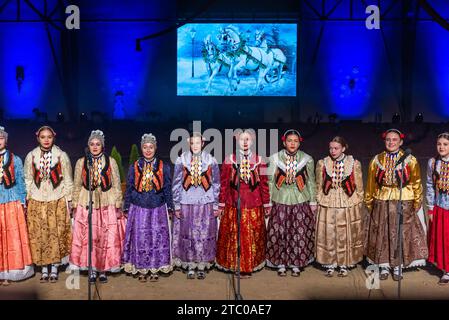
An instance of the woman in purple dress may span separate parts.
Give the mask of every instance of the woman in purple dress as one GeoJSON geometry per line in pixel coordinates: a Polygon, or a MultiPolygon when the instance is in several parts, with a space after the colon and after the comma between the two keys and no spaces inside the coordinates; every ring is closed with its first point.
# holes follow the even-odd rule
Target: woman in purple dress
{"type": "Polygon", "coordinates": [[[216,159],[208,153],[201,151],[205,143],[200,133],[193,133],[188,140],[190,151],[184,152],[177,160],[175,164],[173,187],[173,196],[175,207],[175,217],[173,223],[173,248],[174,264],[187,270],[187,279],[195,279],[195,270],[197,270],[197,279],[205,279],[205,270],[210,268],[215,260],[217,227],[218,201],[220,186],[220,173],[216,159]]]}
{"type": "Polygon", "coordinates": [[[170,236],[169,211],[171,215],[174,209],[171,190],[171,176],[169,164],[164,162],[156,157],[157,142],[155,137],[151,134],[143,134],[141,141],[141,148],[143,156],[130,166],[127,178],[127,185],[124,203],[124,211],[128,213],[128,217],[122,261],[126,272],[135,275],[139,274],[139,281],[146,282],[148,273],[150,273],[150,281],[157,281],[159,272],[168,273],[172,271],[172,262],[170,236]]]}

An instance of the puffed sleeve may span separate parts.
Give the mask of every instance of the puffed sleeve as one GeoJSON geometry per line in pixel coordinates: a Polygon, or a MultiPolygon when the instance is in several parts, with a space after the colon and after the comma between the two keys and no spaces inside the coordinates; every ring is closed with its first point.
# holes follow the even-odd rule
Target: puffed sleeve
{"type": "Polygon", "coordinates": [[[63,193],[67,200],[70,201],[72,200],[73,185],[72,172],[72,167],[71,162],[66,152],[62,152],[61,155],[61,160],[63,179],[62,184],[63,182],[63,193]]]}
{"type": "Polygon", "coordinates": [[[270,195],[268,181],[268,174],[267,165],[262,159],[261,162],[258,168],[260,176],[260,187],[262,203],[263,203],[264,207],[269,207],[272,205],[270,199],[270,195]]]}
{"type": "Polygon", "coordinates": [[[434,158],[430,158],[428,162],[427,168],[426,183],[426,199],[427,205],[429,210],[433,210],[435,201],[435,188],[433,180],[433,171],[435,160],[434,158]]]}
{"type": "Polygon", "coordinates": [[[423,194],[423,189],[421,181],[420,165],[415,157],[414,156],[411,162],[410,160],[410,167],[411,171],[410,176],[410,183],[411,183],[414,195],[414,208],[417,209],[421,208],[422,204],[423,194]]]}
{"type": "Polygon", "coordinates": [[[220,182],[219,206],[225,206],[226,200],[229,195],[229,187],[230,189],[229,183],[230,185],[231,165],[229,159],[226,159],[224,163],[223,163],[221,167],[220,182]]]}
{"type": "Polygon", "coordinates": [[[374,195],[376,191],[377,186],[376,185],[375,179],[376,171],[376,166],[375,159],[372,159],[369,165],[368,171],[367,182],[364,197],[364,202],[369,212],[371,212],[373,207],[374,195]]]}
{"type": "Polygon", "coordinates": [[[132,190],[134,186],[134,181],[135,177],[134,170],[135,172],[134,165],[133,163],[129,168],[127,176],[126,189],[124,199],[123,209],[124,211],[128,211],[131,203],[131,200],[132,190]]]}
{"type": "Polygon", "coordinates": [[[110,158],[110,161],[112,169],[112,187],[114,191],[115,203],[115,207],[121,209],[122,207],[123,198],[121,186],[120,175],[119,169],[116,161],[114,158],[110,158]]]}
{"type": "Polygon", "coordinates": [[[27,199],[31,199],[31,193],[30,195],[31,186],[32,182],[33,184],[32,167],[32,152],[29,152],[26,157],[25,159],[24,170],[24,174],[25,184],[27,195],[27,199]]]}
{"type": "Polygon", "coordinates": [[[72,208],[76,208],[79,202],[79,198],[82,186],[82,170],[84,162],[84,158],[81,158],[76,162],[74,176],[73,185],[72,198],[71,196],[72,202],[72,208]]]}
{"type": "Polygon", "coordinates": [[[275,186],[275,174],[277,165],[276,160],[276,153],[269,158],[268,165],[267,174],[268,180],[269,190],[271,197],[273,194],[273,189],[275,186]]]}
{"type": "Polygon", "coordinates": [[[25,205],[26,199],[26,188],[25,184],[23,166],[22,161],[18,156],[14,155],[14,169],[16,177],[16,191],[20,198],[20,202],[24,205],[25,205]]]}
{"type": "Polygon", "coordinates": [[[323,194],[323,176],[322,174],[323,170],[324,162],[322,159],[317,162],[315,173],[316,187],[316,200],[318,204],[322,202],[321,201],[323,194]]]}
{"type": "Polygon", "coordinates": [[[218,164],[216,159],[213,156],[211,165],[212,167],[212,185],[214,197],[214,202],[213,206],[214,210],[218,209],[219,198],[220,192],[220,172],[218,164]]]}
{"type": "Polygon", "coordinates": [[[356,160],[354,162],[354,175],[356,187],[357,199],[362,200],[362,202],[364,197],[363,178],[362,169],[360,161],[356,160]]]}
{"type": "Polygon", "coordinates": [[[164,174],[164,179],[163,192],[166,203],[169,210],[172,211],[174,210],[173,198],[172,193],[172,181],[171,170],[169,165],[164,163],[164,171],[163,176],[164,174]]]}
{"type": "Polygon", "coordinates": [[[181,196],[182,188],[183,170],[183,166],[182,162],[181,157],[178,157],[175,163],[174,170],[172,187],[172,191],[174,206],[175,210],[180,210],[181,208],[181,196]]]}
{"type": "Polygon", "coordinates": [[[316,205],[316,196],[317,194],[316,189],[315,172],[314,165],[314,161],[312,157],[307,163],[306,165],[306,169],[308,177],[306,181],[306,188],[308,189],[310,196],[310,204],[312,205],[316,205]]]}

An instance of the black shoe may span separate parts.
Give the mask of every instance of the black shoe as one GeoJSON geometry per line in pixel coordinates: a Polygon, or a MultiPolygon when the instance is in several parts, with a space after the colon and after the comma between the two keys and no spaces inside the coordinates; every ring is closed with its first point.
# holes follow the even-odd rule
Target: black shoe
{"type": "Polygon", "coordinates": [[[381,280],[387,280],[389,276],[389,273],[380,273],[379,278],[381,280]]]}
{"type": "Polygon", "coordinates": [[[438,285],[447,285],[449,282],[449,278],[445,277],[444,277],[440,278],[440,279],[438,283],[438,285]]]}
{"type": "Polygon", "coordinates": [[[53,271],[50,275],[49,281],[51,282],[49,283],[56,283],[58,280],[58,275],[57,273],[53,273],[53,271]]]}
{"type": "Polygon", "coordinates": [[[90,275],[89,278],[89,283],[96,283],[97,278],[97,274],[94,273],[90,275]]]}
{"type": "Polygon", "coordinates": [[[398,274],[393,273],[393,279],[394,281],[398,281],[403,279],[403,276],[398,274]]]}
{"type": "Polygon", "coordinates": [[[105,274],[101,274],[99,277],[100,284],[101,283],[107,283],[108,281],[108,279],[106,275],[105,274]]]}
{"type": "Polygon", "coordinates": [[[403,279],[402,271],[400,275],[399,273],[399,268],[395,267],[393,271],[393,276],[392,276],[394,281],[398,281],[403,279]]]}
{"type": "Polygon", "coordinates": [[[49,281],[49,277],[48,273],[42,273],[40,280],[40,283],[45,283],[49,281]]]}

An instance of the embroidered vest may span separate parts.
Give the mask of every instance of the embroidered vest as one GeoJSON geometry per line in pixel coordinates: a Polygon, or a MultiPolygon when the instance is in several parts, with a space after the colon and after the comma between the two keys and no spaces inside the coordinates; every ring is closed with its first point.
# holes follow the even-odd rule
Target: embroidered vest
{"type": "MultiPolygon", "coordinates": [[[[102,170],[100,176],[100,184],[101,185],[97,186],[92,185],[92,190],[96,190],[96,187],[100,187],[103,192],[105,192],[111,189],[112,185],[112,169],[110,164],[110,160],[108,156],[104,155],[105,161],[105,165],[102,170]]],[[[89,178],[89,174],[88,161],[86,157],[84,157],[84,160],[82,172],[82,179],[83,187],[87,190],[89,190],[89,185],[90,183],[89,178]]]]}
{"type": "MultiPolygon", "coordinates": [[[[163,187],[163,173],[164,175],[163,166],[163,161],[156,159],[153,168],[153,177],[151,182],[153,186],[153,188],[156,192],[160,192],[163,187]]],[[[137,191],[141,193],[143,192],[143,169],[140,164],[141,160],[137,160],[134,164],[134,173],[135,175],[134,186],[137,191]]]]}
{"type": "MultiPolygon", "coordinates": [[[[352,196],[356,189],[354,171],[352,171],[350,175],[345,178],[340,182],[340,186],[348,196],[348,198],[352,196]]],[[[325,166],[323,166],[323,173],[322,171],[323,179],[323,194],[328,195],[333,183],[332,177],[330,177],[326,170],[325,166]]]]}
{"type": "MultiPolygon", "coordinates": [[[[306,182],[308,178],[308,175],[306,170],[306,166],[305,166],[297,172],[295,176],[295,183],[299,191],[302,191],[305,187],[306,182]]],[[[287,174],[281,168],[277,167],[275,174],[275,184],[278,190],[279,189],[280,189],[284,183],[285,183],[287,174]]]]}
{"type": "Polygon", "coordinates": [[[14,165],[14,154],[10,152],[9,153],[8,162],[3,164],[3,177],[1,183],[2,184],[3,184],[5,189],[11,189],[16,183],[14,165]]]}
{"type": "MultiPolygon", "coordinates": [[[[440,173],[436,170],[436,162],[438,161],[442,162],[440,158],[438,157],[437,159],[433,159],[432,168],[432,176],[433,184],[436,195],[440,194],[441,193],[445,193],[445,194],[449,193],[449,183],[448,178],[449,172],[444,172],[442,177],[440,173]],[[441,179],[445,179],[442,182],[441,179]]],[[[441,164],[440,166],[440,171],[441,169],[441,164]]],[[[447,171],[449,168],[446,168],[447,171]]]]}
{"type": "MultiPolygon", "coordinates": [[[[210,165],[207,170],[201,173],[200,184],[206,192],[209,190],[212,184],[212,168],[210,165]]],[[[193,186],[192,181],[192,176],[190,171],[184,166],[183,171],[183,182],[182,184],[185,191],[187,191],[193,186]]]]}
{"type": "MultiPolygon", "coordinates": [[[[251,191],[253,191],[256,189],[260,182],[260,177],[257,169],[257,165],[251,170],[250,168],[249,176],[247,184],[249,185],[251,191]]],[[[233,189],[237,190],[238,182],[239,184],[239,178],[242,182],[243,181],[240,177],[240,173],[237,164],[233,163],[231,171],[231,177],[230,184],[233,189]]]]}
{"type": "MultiPolygon", "coordinates": [[[[385,164],[381,164],[377,155],[375,159],[377,167],[375,176],[375,180],[380,189],[384,186],[395,187],[399,187],[402,181],[402,188],[407,186],[410,181],[411,169],[409,163],[403,162],[404,166],[404,173],[402,173],[402,164],[396,168],[396,161],[392,164],[390,161],[390,166],[395,166],[388,170],[393,170],[393,172],[387,172],[387,167],[390,160],[387,158],[389,154],[385,154],[385,164]],[[397,181],[392,180],[393,178],[397,181]]],[[[407,160],[408,158],[404,159],[407,160]]]]}
{"type": "MultiPolygon", "coordinates": [[[[58,162],[54,166],[50,168],[50,172],[49,179],[54,189],[55,189],[59,186],[63,179],[62,171],[62,167],[60,159],[60,157],[58,157],[58,162]]],[[[33,155],[32,162],[32,168],[33,180],[38,189],[40,187],[42,180],[39,169],[38,169],[35,164],[34,157],[33,155]]]]}
{"type": "MultiPolygon", "coordinates": [[[[397,181],[397,185],[398,187],[400,182],[402,179],[402,184],[403,188],[407,186],[410,181],[410,177],[411,171],[410,166],[406,163],[404,170],[404,175],[402,175],[402,170],[400,169],[395,169],[395,176],[397,181]]],[[[386,186],[385,181],[386,170],[383,169],[378,167],[376,173],[375,180],[376,178],[376,182],[378,185],[380,189],[384,186],[386,186]]]]}

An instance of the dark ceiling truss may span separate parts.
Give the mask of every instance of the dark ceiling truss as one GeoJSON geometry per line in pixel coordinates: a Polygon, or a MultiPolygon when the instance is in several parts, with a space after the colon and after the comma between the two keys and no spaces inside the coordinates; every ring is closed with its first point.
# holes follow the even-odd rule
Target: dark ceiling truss
{"type": "Polygon", "coordinates": [[[45,30],[50,48],[52,57],[62,89],[67,111],[70,119],[72,120],[76,119],[77,109],[73,104],[73,91],[69,83],[73,80],[70,74],[74,67],[72,64],[68,64],[67,60],[72,58],[70,50],[61,50],[61,57],[58,56],[58,51],[53,40],[51,29],[52,28],[58,32],[58,38],[70,44],[70,39],[74,39],[74,35],[69,32],[65,27],[65,19],[57,19],[53,17],[57,14],[61,17],[65,17],[65,9],[69,4],[63,0],[56,0],[54,6],[49,13],[49,4],[48,0],[35,1],[25,0],[5,0],[0,6],[0,22],[15,23],[25,23],[36,22],[44,24],[45,30]],[[8,5],[12,5],[15,3],[16,7],[15,13],[15,19],[2,19],[2,13],[8,5]],[[22,19],[23,6],[28,6],[35,15],[37,15],[38,19],[22,19]],[[39,3],[43,5],[43,12],[35,6],[39,3]]]}
{"type": "MultiPolygon", "coordinates": [[[[300,2],[299,12],[280,12],[270,13],[252,12],[248,13],[231,10],[227,12],[208,12],[208,8],[218,0],[210,0],[196,11],[179,15],[175,18],[171,17],[162,18],[158,17],[138,18],[90,18],[86,19],[81,16],[81,22],[87,23],[102,22],[136,22],[177,23],[190,20],[199,21],[213,20],[218,21],[233,19],[247,22],[268,20],[273,21],[278,19],[283,21],[298,20],[299,15],[302,21],[361,21],[365,20],[367,16],[365,12],[359,10],[355,11],[355,7],[360,8],[360,3],[365,7],[374,3],[380,7],[381,21],[403,21],[404,15],[401,10],[393,10],[405,2],[410,2],[418,4],[427,12],[427,16],[423,17],[417,17],[417,21],[428,21],[445,22],[449,25],[449,10],[442,15],[439,15],[432,6],[432,0],[377,0],[373,1],[357,0],[296,0],[300,2]],[[336,10],[343,6],[348,10],[336,10]]],[[[45,22],[49,23],[56,28],[64,28],[65,16],[55,17],[56,13],[61,12],[61,9],[77,1],[57,1],[52,10],[48,0],[4,0],[0,5],[0,22],[45,22]],[[34,19],[24,19],[20,14],[21,6],[25,4],[38,16],[34,19]],[[10,17],[3,17],[2,12],[5,6],[16,4],[16,14],[14,18],[10,17]],[[37,9],[35,4],[39,2],[43,4],[44,8],[43,12],[37,9]]]]}

